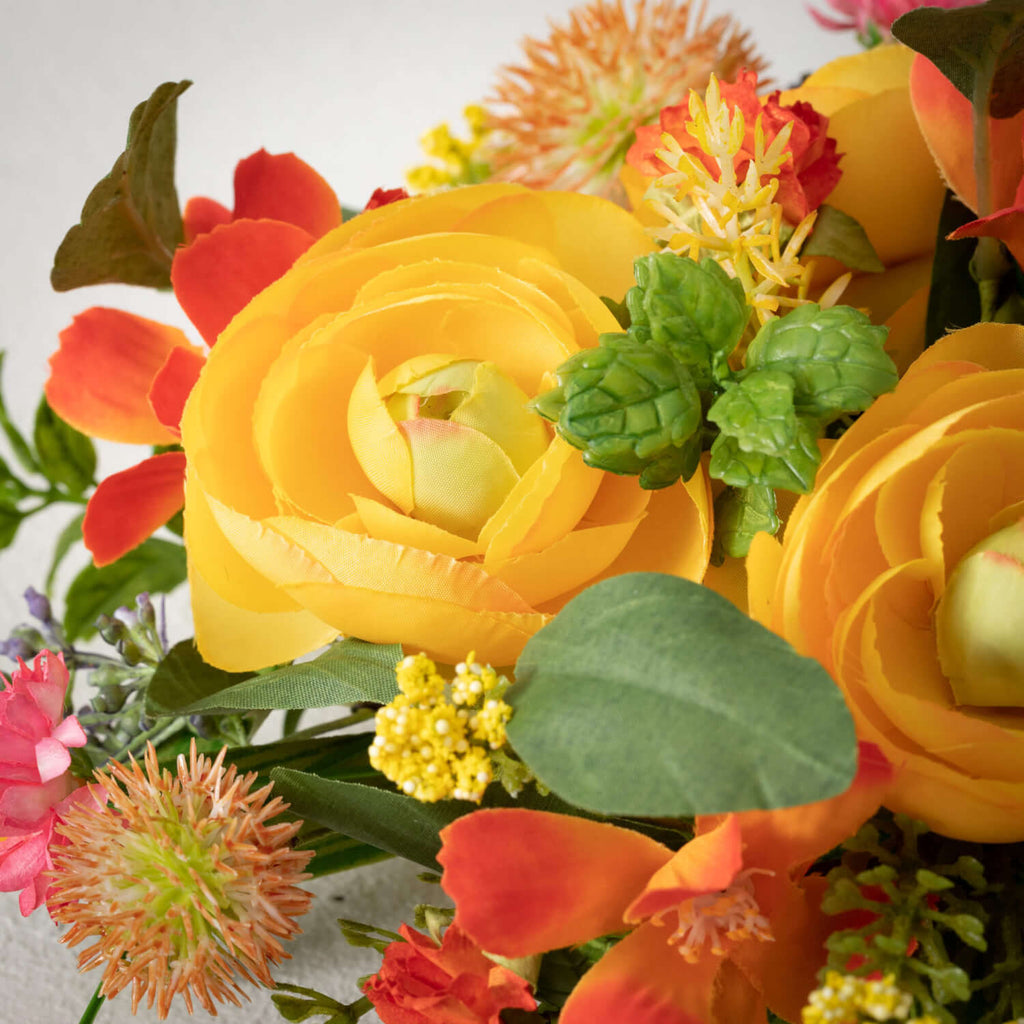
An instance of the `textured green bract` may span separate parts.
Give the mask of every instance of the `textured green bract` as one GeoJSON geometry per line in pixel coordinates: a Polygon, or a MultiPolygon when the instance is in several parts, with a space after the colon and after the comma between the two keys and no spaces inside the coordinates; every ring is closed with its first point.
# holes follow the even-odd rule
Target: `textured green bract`
{"type": "Polygon", "coordinates": [[[768,455],[786,455],[796,442],[798,422],[793,400],[794,392],[793,378],[785,372],[776,370],[760,370],[750,374],[728,388],[715,402],[708,411],[707,418],[718,426],[721,433],[735,437],[740,450],[746,452],[758,452],[768,455]]]}
{"type": "Polygon", "coordinates": [[[51,275],[52,286],[59,291],[106,282],[126,283],[160,288],[170,288],[169,272],[174,250],[182,239],[182,223],[174,180],[174,162],[176,143],[176,102],[191,82],[161,84],[147,101],[135,107],[130,119],[126,149],[116,160],[111,171],[92,189],[83,207],[80,222],[69,230],[57,250],[51,275]]]}
{"type": "Polygon", "coordinates": [[[516,709],[507,729],[510,742],[540,780],[566,801],[597,812],[662,817],[790,806],[826,798],[847,789],[857,768],[855,729],[840,692],[818,662],[798,656],[790,646],[710,590],[675,576],[631,573],[606,580],[584,591],[528,642],[515,670],[516,682],[505,697],[516,709]]]}
{"type": "Polygon", "coordinates": [[[586,465],[618,474],[640,475],[641,487],[663,487],[694,471],[699,454],[685,443],[696,433],[701,421],[700,397],[686,367],[658,348],[635,341],[628,335],[604,334],[598,346],[578,352],[556,370],[560,388],[541,396],[532,406],[541,415],[556,422],[559,434],[570,444],[583,451],[586,465]]]}
{"type": "Polygon", "coordinates": [[[871,272],[882,272],[885,268],[863,228],[857,220],[839,209],[823,203],[818,209],[813,231],[801,249],[801,257],[818,256],[835,258],[852,270],[871,272]]]}
{"type": "Polygon", "coordinates": [[[873,325],[864,314],[850,307],[838,306],[823,310],[814,303],[798,307],[782,318],[771,320],[762,327],[748,349],[745,363],[748,371],[765,369],[782,370],[795,380],[794,401],[797,413],[828,421],[845,412],[865,411],[877,396],[894,388],[898,378],[895,366],[883,349],[888,329],[873,325]]]}
{"type": "Polygon", "coordinates": [[[199,696],[183,706],[172,705],[174,712],[188,714],[280,709],[311,709],[363,702],[388,703],[399,693],[394,668],[404,655],[399,644],[379,645],[349,638],[336,642],[315,659],[274,670],[199,696]]]}
{"type": "Polygon", "coordinates": [[[638,284],[627,293],[626,301],[631,317],[630,334],[638,340],[663,348],[675,359],[687,366],[697,386],[702,389],[711,388],[715,379],[714,369],[722,366],[739,341],[750,315],[741,283],[728,275],[717,262],[709,257],[699,262],[670,253],[659,253],[638,258],[634,263],[634,271],[638,284]]]}
{"type": "Polygon", "coordinates": [[[776,496],[773,488],[766,485],[752,485],[744,488],[728,487],[714,501],[714,523],[713,560],[720,565],[723,555],[740,558],[747,555],[754,536],[758,531],[776,535],[781,523],[776,511],[776,496]]]}
{"type": "Polygon", "coordinates": [[[70,495],[81,496],[92,484],[96,466],[95,448],[91,440],[59,417],[43,398],[37,408],[33,438],[34,446],[41,471],[48,480],[65,488],[70,495]]]}
{"type": "Polygon", "coordinates": [[[821,457],[817,444],[819,433],[815,425],[806,419],[798,418],[793,445],[783,455],[777,456],[754,451],[743,451],[738,437],[720,434],[712,444],[709,474],[731,486],[744,488],[754,485],[763,485],[805,494],[811,490],[821,457]]]}
{"type": "Polygon", "coordinates": [[[186,580],[186,555],[181,544],[150,538],[115,562],[101,568],[89,564],[72,581],[66,596],[65,634],[69,642],[92,635],[95,631],[95,623],[101,614],[111,614],[120,606],[132,606],[138,593],[167,593],[186,580]]]}
{"type": "Polygon", "coordinates": [[[893,36],[930,59],[966,98],[973,101],[976,75],[980,72],[995,72],[989,103],[989,113],[996,118],[1013,117],[1024,105],[1024,7],[1019,0],[989,0],[985,3],[950,10],[928,7],[918,8],[900,17],[892,26],[893,36]]]}

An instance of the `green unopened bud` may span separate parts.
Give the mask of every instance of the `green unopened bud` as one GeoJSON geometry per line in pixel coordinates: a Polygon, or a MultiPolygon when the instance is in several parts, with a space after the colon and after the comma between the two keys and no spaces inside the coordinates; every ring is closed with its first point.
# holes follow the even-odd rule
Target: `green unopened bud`
{"type": "Polygon", "coordinates": [[[599,347],[580,351],[557,370],[559,388],[539,397],[531,406],[541,415],[556,422],[561,438],[583,451],[586,465],[623,475],[640,475],[640,486],[651,488],[662,487],[693,474],[700,454],[699,444],[692,443],[701,422],[700,397],[687,368],[666,353],[622,335],[602,334],[599,347]]]}
{"type": "Polygon", "coordinates": [[[1023,519],[990,536],[968,552],[953,572],[936,612],[936,626],[939,658],[958,704],[986,707],[1024,707],[1024,523],[1023,519]]]}

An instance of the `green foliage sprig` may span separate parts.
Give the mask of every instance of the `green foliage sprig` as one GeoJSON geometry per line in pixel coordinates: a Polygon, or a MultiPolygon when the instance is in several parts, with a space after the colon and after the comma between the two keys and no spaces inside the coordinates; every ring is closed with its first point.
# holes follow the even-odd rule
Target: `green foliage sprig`
{"type": "MultiPolygon", "coordinates": [[[[558,387],[536,398],[532,408],[554,424],[562,439],[581,450],[588,466],[620,474],[639,476],[640,486],[651,489],[668,486],[695,473],[702,452],[710,449],[710,475],[731,487],[716,506],[718,554],[745,555],[755,531],[777,531],[775,488],[805,493],[811,489],[820,458],[818,443],[831,422],[866,409],[877,396],[895,387],[896,368],[883,349],[887,329],[873,325],[865,315],[845,305],[824,309],[811,302],[763,325],[750,344],[739,369],[737,352],[750,316],[742,286],[709,257],[699,262],[666,252],[641,257],[634,263],[637,285],[625,295],[629,321],[625,332],[600,335],[598,347],[577,353],[557,369],[558,387]]],[[[623,323],[622,308],[610,304],[623,323]]]]}

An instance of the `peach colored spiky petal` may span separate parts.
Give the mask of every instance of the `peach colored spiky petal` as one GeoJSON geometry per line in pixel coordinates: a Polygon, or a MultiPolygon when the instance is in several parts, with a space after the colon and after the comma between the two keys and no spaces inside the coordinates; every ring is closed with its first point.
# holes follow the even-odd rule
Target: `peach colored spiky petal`
{"type": "Polygon", "coordinates": [[[213,759],[197,754],[194,740],[188,758],[179,755],[176,774],[160,769],[153,746],[148,747],[143,766],[133,759],[126,766],[115,761],[96,773],[98,799],[70,811],[58,829],[69,844],[54,850],[54,879],[47,903],[54,921],[71,925],[61,940],[72,946],[92,940],[79,954],[79,969],[105,968],[101,993],[110,998],[131,985],[133,1013],[143,1001],[164,1020],[175,995],[180,994],[190,1014],[194,998],[213,1016],[218,1002],[238,1004],[247,997],[238,980],[273,987],[269,966],[289,957],[280,943],[300,931],[294,919],[308,910],[312,896],[294,884],[310,877],[302,871],[313,853],[291,849],[291,842],[302,822],[267,823],[288,807],[278,796],[269,800],[271,785],[250,793],[256,774],[239,775],[234,765],[224,769],[225,748],[213,759]]]}
{"type": "Polygon", "coordinates": [[[527,63],[504,68],[488,104],[494,149],[486,154],[494,179],[520,182],[532,187],[586,191],[616,197],[618,189],[617,175],[637,127],[654,121],[663,105],[684,101],[690,88],[704,89],[712,73],[729,80],[745,67],[758,72],[766,66],[733,18],[723,15],[705,24],[705,3],[637,0],[630,16],[622,1],[596,0],[570,12],[568,26],[553,26],[548,40],[525,39],[523,45],[527,63]]]}

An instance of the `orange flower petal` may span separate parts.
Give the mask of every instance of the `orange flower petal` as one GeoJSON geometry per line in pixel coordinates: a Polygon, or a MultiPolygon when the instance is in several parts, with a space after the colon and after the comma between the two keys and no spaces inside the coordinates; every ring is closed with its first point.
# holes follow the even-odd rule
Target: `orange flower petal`
{"type": "Polygon", "coordinates": [[[262,149],[237,163],[234,178],[235,205],[233,219],[274,220],[296,225],[317,239],[342,223],[340,204],[334,192],[325,180],[307,164],[292,153],[272,155],[262,149]]]}
{"type": "Polygon", "coordinates": [[[198,378],[206,359],[205,353],[196,348],[180,346],[171,350],[164,364],[158,372],[151,385],[148,396],[150,405],[160,422],[175,435],[180,436],[180,422],[185,403],[198,378]]]}
{"type": "Polygon", "coordinates": [[[520,809],[482,810],[460,818],[441,832],[443,847],[437,858],[444,868],[442,887],[456,902],[458,923],[482,948],[502,956],[519,957],[578,943],[622,929],[625,909],[653,874],[672,856],[670,850],[640,833],[595,821],[558,814],[520,809]]]}
{"type": "Polygon", "coordinates": [[[208,197],[199,196],[188,199],[183,214],[183,226],[184,240],[186,245],[190,244],[198,236],[209,232],[219,225],[229,223],[232,218],[231,211],[220,203],[208,197]]]}
{"type": "Polygon", "coordinates": [[[177,250],[172,266],[171,277],[176,297],[185,312],[210,346],[236,313],[245,307],[253,297],[282,275],[313,242],[313,237],[302,229],[286,223],[272,220],[237,220],[198,237],[191,245],[177,250]]]}
{"type": "Polygon", "coordinates": [[[95,490],[89,501],[83,523],[83,539],[97,566],[108,565],[141,543],[168,520],[184,503],[185,455],[180,452],[169,452],[151,457],[128,469],[105,478],[95,490]]]}
{"type": "Polygon", "coordinates": [[[157,418],[146,399],[152,382],[171,352],[178,347],[191,348],[185,335],[178,329],[115,309],[94,307],[78,315],[60,335],[60,348],[50,359],[51,374],[45,386],[46,398],[58,415],[84,433],[109,440],[139,444],[168,444],[176,438],[157,418]]]}
{"type": "Polygon", "coordinates": [[[957,229],[948,236],[951,239],[961,239],[969,237],[994,237],[1004,243],[1010,251],[1017,263],[1024,267],[1024,206],[1017,206],[1001,210],[989,216],[966,224],[957,229]]]}

